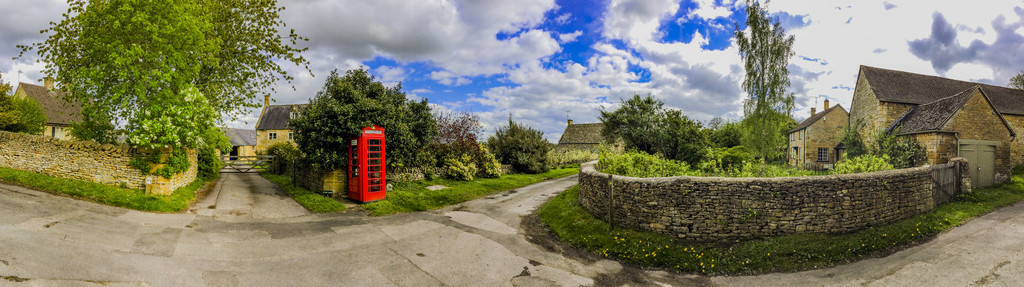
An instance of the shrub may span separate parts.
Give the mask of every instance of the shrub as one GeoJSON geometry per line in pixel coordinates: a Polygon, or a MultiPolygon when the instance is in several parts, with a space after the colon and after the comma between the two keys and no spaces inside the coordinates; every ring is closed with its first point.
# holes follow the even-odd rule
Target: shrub
{"type": "Polygon", "coordinates": [[[292,164],[301,157],[301,153],[293,144],[286,142],[279,142],[268,147],[265,154],[275,156],[269,171],[275,174],[284,174],[289,164],[292,164]]]}
{"type": "Polygon", "coordinates": [[[501,165],[493,154],[483,145],[479,145],[479,154],[477,157],[478,162],[477,164],[480,168],[478,175],[484,178],[497,178],[501,176],[501,165]]]}
{"type": "Polygon", "coordinates": [[[477,165],[472,161],[472,157],[468,155],[464,155],[457,158],[452,157],[445,160],[447,175],[449,178],[467,181],[472,181],[477,171],[477,165]]]}
{"type": "Polygon", "coordinates": [[[689,166],[684,162],[677,161],[663,158],[657,155],[652,155],[641,151],[631,150],[624,153],[617,154],[608,152],[602,152],[599,157],[597,169],[605,173],[625,176],[638,177],[666,177],[684,175],[689,172],[689,166]]]}
{"type": "Polygon", "coordinates": [[[219,177],[219,170],[223,167],[223,163],[216,154],[216,149],[210,146],[199,148],[197,161],[198,167],[198,177],[206,179],[213,179],[219,177]]]}
{"type": "Polygon", "coordinates": [[[852,158],[848,158],[844,161],[836,165],[833,174],[861,173],[879,171],[895,169],[890,162],[891,161],[888,155],[883,155],[879,156],[873,155],[863,155],[852,158]]]}
{"type": "Polygon", "coordinates": [[[906,136],[894,136],[898,133],[898,129],[890,133],[886,133],[882,132],[877,138],[877,146],[876,155],[887,155],[891,164],[894,168],[907,168],[919,166],[927,163],[927,154],[923,147],[917,141],[910,137],[906,136]]]}
{"type": "Polygon", "coordinates": [[[582,163],[592,161],[598,159],[598,154],[590,150],[568,149],[564,149],[562,150],[552,150],[548,152],[547,157],[548,162],[552,167],[559,168],[570,166],[578,165],[582,163]]]}
{"type": "Polygon", "coordinates": [[[706,160],[707,149],[710,145],[708,134],[703,128],[701,124],[690,119],[678,110],[665,108],[663,102],[650,95],[643,97],[635,95],[628,100],[623,99],[621,105],[615,111],[601,110],[599,118],[604,125],[600,132],[607,142],[614,142],[621,138],[627,149],[634,149],[653,154],[660,154],[667,158],[697,164],[706,160]]]}
{"type": "Polygon", "coordinates": [[[488,139],[486,143],[487,147],[491,149],[498,160],[502,163],[511,165],[516,171],[534,174],[546,172],[549,168],[546,155],[551,146],[543,137],[543,132],[514,122],[510,117],[508,126],[500,127],[495,134],[488,139]]]}

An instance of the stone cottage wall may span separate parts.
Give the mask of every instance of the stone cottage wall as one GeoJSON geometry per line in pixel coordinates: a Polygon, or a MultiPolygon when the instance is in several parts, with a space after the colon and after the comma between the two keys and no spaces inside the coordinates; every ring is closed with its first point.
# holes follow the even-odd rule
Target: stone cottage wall
{"type": "MultiPolygon", "coordinates": [[[[146,176],[136,169],[129,166],[131,159],[141,152],[127,145],[100,144],[90,141],[73,141],[53,139],[49,137],[20,134],[0,131],[0,167],[33,172],[58,177],[88,181],[117,186],[123,185],[133,189],[146,189],[146,176]]],[[[159,187],[152,193],[168,194],[175,189],[188,184],[195,180],[197,172],[196,153],[193,149],[188,155],[191,166],[187,171],[170,179],[155,178],[152,186],[159,187]]]]}
{"type": "Polygon", "coordinates": [[[615,225],[656,232],[698,241],[728,241],[805,232],[847,232],[869,226],[886,224],[934,209],[935,205],[932,195],[933,182],[928,167],[923,167],[870,173],[782,178],[735,178],[695,177],[639,178],[607,175],[594,169],[595,161],[583,165],[579,179],[579,203],[596,217],[610,221],[615,225]]]}

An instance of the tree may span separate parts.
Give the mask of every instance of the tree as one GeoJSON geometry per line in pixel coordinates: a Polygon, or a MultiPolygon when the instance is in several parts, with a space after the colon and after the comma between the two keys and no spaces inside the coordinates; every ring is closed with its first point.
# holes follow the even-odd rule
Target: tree
{"type": "MultiPolygon", "coordinates": [[[[764,161],[784,153],[781,147],[786,145],[786,135],[779,127],[787,123],[794,105],[794,96],[786,93],[790,83],[787,66],[789,58],[794,55],[791,49],[795,39],[792,35],[787,36],[777,20],[770,19],[765,7],[761,6],[758,1],[747,0],[747,15],[746,26],[748,32],[736,26],[735,33],[740,55],[744,61],[745,77],[742,86],[748,97],[744,104],[746,134],[743,138],[743,145],[750,149],[764,161]]],[[[764,168],[762,164],[762,175],[764,168]]]]}
{"type": "Polygon", "coordinates": [[[508,125],[497,128],[495,135],[488,138],[486,145],[494,154],[499,161],[504,164],[509,164],[517,171],[534,174],[541,173],[548,171],[549,167],[547,163],[547,153],[551,149],[551,145],[543,137],[543,132],[515,122],[510,117],[508,125]]]}
{"type": "Polygon", "coordinates": [[[444,161],[446,157],[456,157],[466,154],[475,156],[479,152],[478,135],[483,126],[479,123],[479,117],[470,113],[460,112],[455,112],[435,111],[434,116],[438,129],[438,135],[434,139],[431,150],[439,157],[440,161],[444,161]]]}
{"type": "Polygon", "coordinates": [[[1014,76],[1010,78],[1009,83],[1009,87],[1017,89],[1024,89],[1024,71],[1021,71],[1021,72],[1014,76]]]}
{"type": "Polygon", "coordinates": [[[303,109],[289,123],[295,132],[295,141],[306,158],[315,159],[314,166],[331,170],[346,166],[347,150],[350,140],[360,134],[364,127],[375,125],[385,128],[387,161],[388,168],[404,166],[419,166],[417,155],[422,153],[437,133],[437,126],[432,116],[426,98],[418,102],[408,100],[401,90],[401,84],[391,87],[386,87],[363,69],[348,70],[343,77],[333,70],[327,79],[324,86],[307,107],[303,109]]]}
{"type": "Polygon", "coordinates": [[[709,142],[708,136],[699,123],[691,120],[678,110],[664,108],[664,103],[649,95],[645,97],[634,95],[631,99],[623,100],[620,107],[613,111],[602,110],[599,118],[604,125],[601,132],[603,137],[608,141],[613,141],[618,138],[622,139],[627,149],[635,149],[651,154],[659,154],[669,159],[684,161],[692,165],[698,164],[706,159],[709,142]]]}
{"type": "Polygon", "coordinates": [[[863,128],[864,124],[863,120],[858,119],[855,123],[844,128],[839,142],[845,147],[845,158],[854,158],[862,155],[869,154],[870,151],[864,143],[860,131],[863,128]]]}
{"type": "Polygon", "coordinates": [[[296,48],[297,42],[306,40],[293,32],[283,36],[277,28],[286,26],[279,16],[281,9],[276,0],[256,1],[212,0],[159,0],[145,1],[113,0],[105,1],[71,0],[65,18],[41,32],[50,36],[43,42],[21,47],[20,57],[35,48],[46,64],[45,73],[57,80],[70,99],[82,103],[84,123],[76,126],[76,135],[105,142],[113,138],[111,133],[116,122],[125,121],[129,143],[143,146],[192,147],[203,143],[197,135],[213,127],[223,113],[233,117],[249,108],[257,107],[259,95],[269,94],[271,85],[280,77],[291,82],[291,78],[278,63],[289,62],[299,65],[307,65],[307,61],[299,55],[306,48],[296,48]],[[194,118],[187,117],[197,112],[205,118],[210,111],[216,116],[213,120],[189,124],[194,118]],[[186,123],[190,130],[173,126],[186,123]],[[200,105],[193,108],[182,105],[200,105]]]}
{"type": "Polygon", "coordinates": [[[709,127],[711,130],[710,139],[714,146],[720,148],[729,148],[741,145],[741,140],[743,133],[743,128],[740,122],[733,122],[728,122],[720,123],[715,127],[709,127]]]}
{"type": "Polygon", "coordinates": [[[11,92],[12,87],[8,84],[2,81],[2,76],[0,76],[0,130],[8,125],[16,123],[20,116],[20,112],[17,111],[15,100],[11,92]]]}
{"type": "Polygon", "coordinates": [[[19,114],[19,115],[15,123],[7,125],[3,130],[28,134],[39,135],[43,133],[47,119],[45,115],[37,102],[27,97],[14,99],[14,105],[19,114]]]}

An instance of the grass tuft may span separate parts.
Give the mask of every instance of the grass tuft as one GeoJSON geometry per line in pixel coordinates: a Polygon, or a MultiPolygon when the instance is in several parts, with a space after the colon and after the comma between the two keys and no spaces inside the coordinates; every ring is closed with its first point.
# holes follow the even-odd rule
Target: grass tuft
{"type": "Polygon", "coordinates": [[[561,168],[538,174],[514,174],[504,175],[498,178],[478,178],[471,181],[464,181],[448,179],[439,179],[397,183],[386,193],[388,198],[363,205],[372,215],[379,216],[407,212],[415,212],[435,209],[475,199],[484,196],[529,185],[549,179],[559,178],[579,173],[579,168],[561,168]],[[435,191],[431,191],[425,188],[432,185],[443,185],[450,188],[435,191]]]}
{"type": "Polygon", "coordinates": [[[845,234],[832,234],[812,233],[788,235],[748,241],[727,245],[689,242],[658,233],[637,231],[620,228],[611,229],[608,224],[592,216],[578,204],[578,188],[574,187],[560,194],[539,209],[538,216],[559,239],[572,245],[586,249],[599,255],[647,268],[673,269],[684,273],[715,274],[755,274],[773,272],[786,272],[818,268],[842,264],[874,256],[887,255],[932,238],[942,232],[958,226],[971,219],[1008,205],[1024,200],[1024,177],[1017,173],[1008,184],[990,188],[975,189],[973,193],[960,196],[933,211],[908,218],[886,226],[872,227],[845,234]]]}
{"type": "Polygon", "coordinates": [[[98,203],[142,211],[161,212],[171,213],[184,211],[195,198],[196,191],[212,179],[198,179],[186,186],[177,189],[169,196],[153,195],[146,195],[144,191],[118,187],[92,182],[55,177],[36,173],[5,168],[0,168],[0,181],[58,194],[61,194],[98,203]]]}
{"type": "Polygon", "coordinates": [[[286,175],[277,175],[267,172],[259,172],[263,177],[278,185],[298,203],[310,211],[316,213],[326,213],[344,211],[346,208],[342,203],[334,199],[320,195],[300,186],[293,184],[292,178],[286,175]]]}

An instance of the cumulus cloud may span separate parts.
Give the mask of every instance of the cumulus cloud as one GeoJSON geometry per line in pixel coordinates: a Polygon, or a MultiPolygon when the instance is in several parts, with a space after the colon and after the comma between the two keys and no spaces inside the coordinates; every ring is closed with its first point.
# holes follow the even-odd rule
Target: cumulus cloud
{"type": "MultiPolygon", "coordinates": [[[[1020,53],[1024,48],[1024,35],[1016,31],[1024,26],[1024,8],[1014,7],[1017,18],[1008,23],[1006,17],[1001,15],[992,21],[991,25],[995,33],[996,39],[990,43],[975,39],[965,46],[958,39],[958,32],[972,32],[984,35],[985,30],[980,27],[973,29],[966,25],[959,24],[955,27],[941,14],[937,12],[933,14],[932,30],[930,36],[908,42],[911,53],[920,59],[928,61],[937,72],[944,75],[955,65],[963,63],[971,63],[982,64],[991,69],[990,73],[996,78],[994,82],[1004,83],[1010,77],[1018,72],[1024,64],[1024,56],[1020,53]]],[[[977,75],[978,79],[985,80],[987,75],[977,75]]],[[[973,66],[968,69],[979,70],[977,66],[973,66]]]]}

